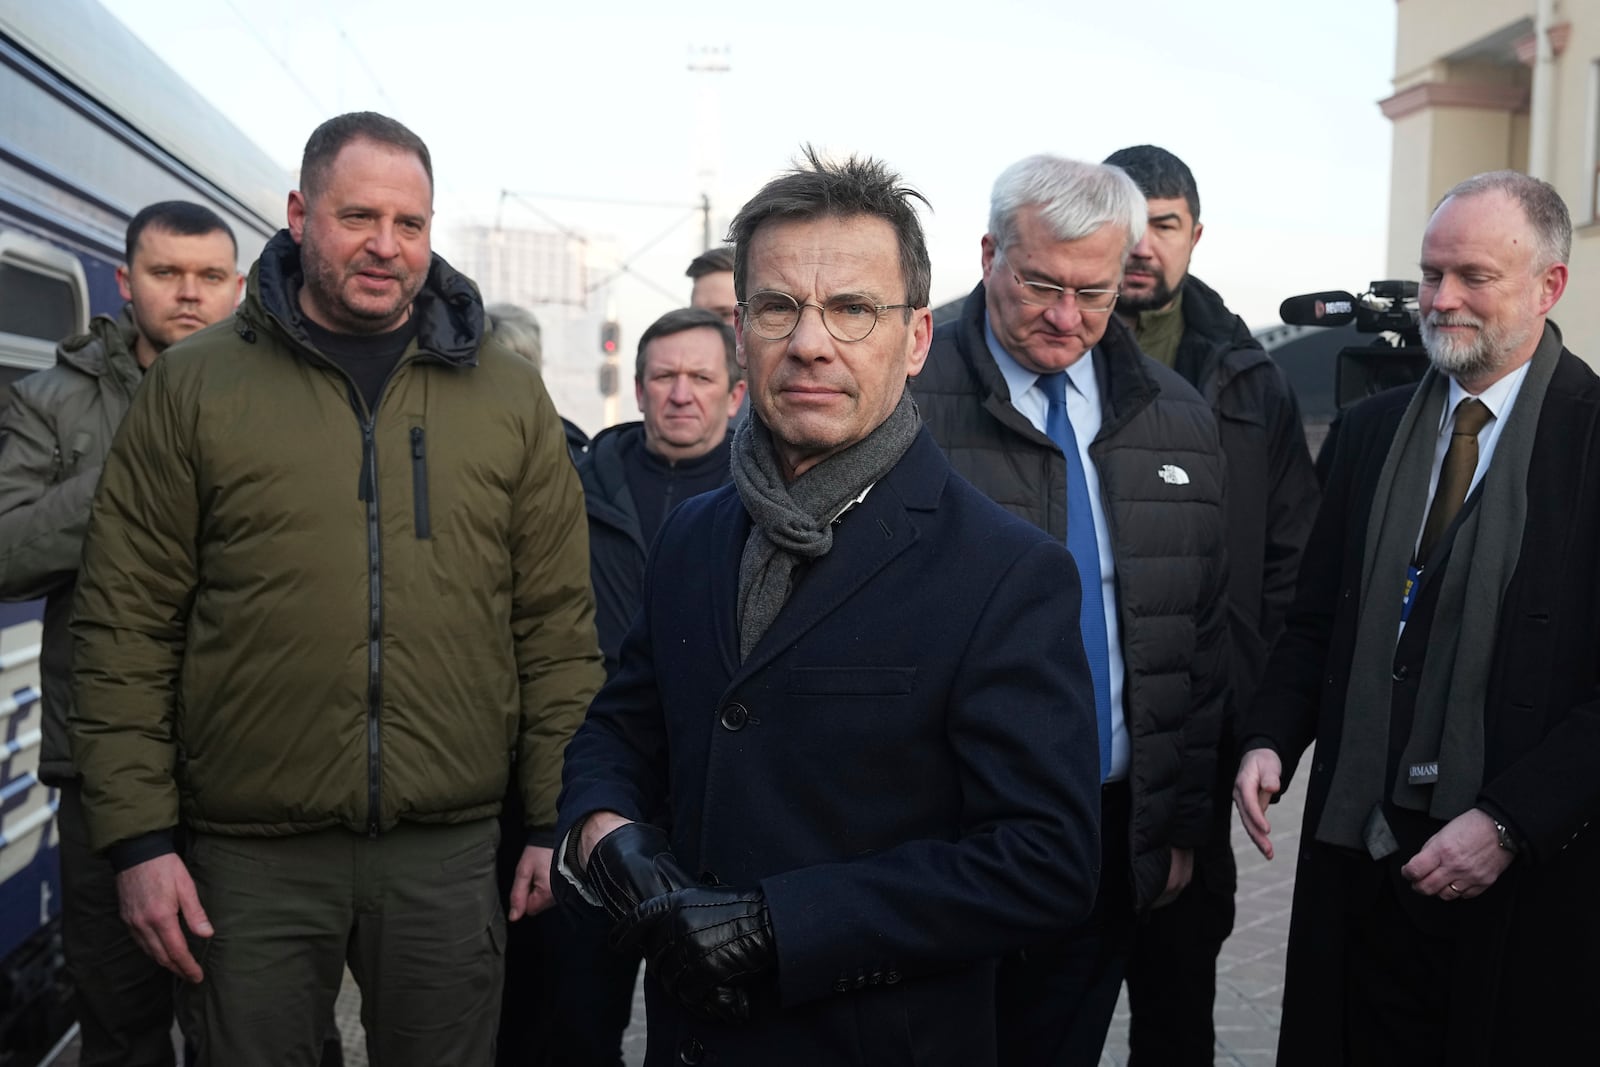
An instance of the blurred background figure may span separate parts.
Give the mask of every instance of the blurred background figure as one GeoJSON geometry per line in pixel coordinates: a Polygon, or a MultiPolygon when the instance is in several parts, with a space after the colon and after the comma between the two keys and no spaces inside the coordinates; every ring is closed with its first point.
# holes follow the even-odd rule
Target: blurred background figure
{"type": "MultiPolygon", "coordinates": [[[[693,259],[685,273],[693,282],[689,303],[690,308],[707,310],[717,314],[728,327],[736,327],[736,298],[734,286],[734,249],[731,244],[704,251],[693,259]]],[[[746,418],[748,413],[747,400],[742,396],[731,413],[731,425],[736,426],[746,418]]]]}
{"type": "Polygon", "coordinates": [[[516,305],[502,302],[486,306],[486,311],[493,336],[517,354],[528,360],[536,371],[543,372],[542,329],[536,317],[531,311],[516,305]]]}
{"type": "Polygon", "coordinates": [[[704,252],[693,259],[685,274],[693,281],[689,307],[714,311],[730,328],[734,325],[736,306],[733,269],[733,246],[725,245],[704,252]]]}
{"type": "MultiPolygon", "coordinates": [[[[531,311],[514,304],[502,302],[486,306],[490,330],[495,338],[531,363],[536,371],[543,373],[543,354],[542,329],[536,317],[531,311]]],[[[582,429],[563,415],[562,420],[570,455],[575,459],[588,448],[589,437],[582,429]]]]}

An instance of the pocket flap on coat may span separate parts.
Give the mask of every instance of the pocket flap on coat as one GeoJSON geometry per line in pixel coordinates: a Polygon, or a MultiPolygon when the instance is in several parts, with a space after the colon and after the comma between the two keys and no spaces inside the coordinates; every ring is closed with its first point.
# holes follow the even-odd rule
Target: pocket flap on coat
{"type": "Polygon", "coordinates": [[[796,695],[834,695],[838,696],[861,695],[872,696],[910,694],[913,690],[917,668],[879,667],[796,667],[789,670],[787,692],[796,695]]]}

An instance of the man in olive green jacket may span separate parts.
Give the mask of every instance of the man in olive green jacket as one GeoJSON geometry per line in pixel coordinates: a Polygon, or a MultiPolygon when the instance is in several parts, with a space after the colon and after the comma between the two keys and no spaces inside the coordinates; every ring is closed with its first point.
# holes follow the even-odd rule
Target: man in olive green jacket
{"type": "Polygon", "coordinates": [[[169,345],[231,314],[242,286],[234,236],[224,220],[204,205],[170,200],[141,209],[128,226],[125,263],[116,271],[119,288],[127,303],[119,317],[95,316],[86,333],[60,342],[55,366],[17,381],[0,420],[0,600],[46,599],[40,663],[43,709],[39,780],[59,790],[57,823],[62,891],[64,955],[74,987],[83,1067],[165,1067],[174,1063],[172,978],[139,950],[120,918],[113,870],[88,844],[78,779],[66,738],[72,661],[68,619],[93,494],[109,447],[146,370],[169,345]]]}
{"type": "MultiPolygon", "coordinates": [[[[287,221],[251,271],[245,301],[233,319],[170,351],[149,375],[108,458],[91,519],[72,626],[78,655],[72,735],[93,839],[116,864],[124,916],[147,953],[185,978],[179,1004],[203,1062],[265,1065],[315,1060],[346,962],[360,984],[371,1058],[387,1064],[487,1063],[497,1016],[505,917],[494,889],[495,818],[514,762],[533,833],[552,828],[562,752],[603,675],[593,626],[584,507],[559,420],[532,366],[486,336],[478,291],[431,251],[432,173],[426,146],[404,125],[359,112],[330,120],[311,135],[287,221]],[[187,830],[182,858],[174,853],[173,828],[187,830]]],[[[523,854],[509,917],[548,906],[549,841],[533,836],[523,854]]]]}

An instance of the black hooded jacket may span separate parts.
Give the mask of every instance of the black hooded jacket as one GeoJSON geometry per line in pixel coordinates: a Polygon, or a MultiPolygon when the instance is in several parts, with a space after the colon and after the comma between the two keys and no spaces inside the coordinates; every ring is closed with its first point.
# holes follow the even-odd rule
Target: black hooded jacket
{"type": "Polygon", "coordinates": [[[1293,595],[1301,555],[1315,517],[1320,495],[1296,399],[1279,369],[1239,317],[1231,312],[1215,291],[1191,274],[1183,284],[1184,333],[1175,358],[1175,369],[1200,392],[1215,414],[1227,471],[1226,484],[1232,698],[1229,711],[1248,706],[1259,683],[1270,647],[1280,632],[1293,595]]]}

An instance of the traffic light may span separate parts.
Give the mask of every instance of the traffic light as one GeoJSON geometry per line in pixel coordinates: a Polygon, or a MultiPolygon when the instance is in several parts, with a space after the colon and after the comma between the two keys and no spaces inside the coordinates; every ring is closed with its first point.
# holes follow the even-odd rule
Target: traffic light
{"type": "Polygon", "coordinates": [[[608,398],[618,395],[618,370],[616,364],[610,360],[600,365],[598,386],[601,397],[608,398]]]}
{"type": "Polygon", "coordinates": [[[606,321],[601,324],[601,348],[603,355],[612,356],[617,354],[619,349],[620,333],[619,324],[615,321],[606,321]]]}

